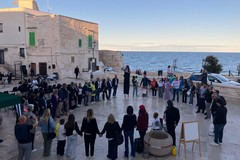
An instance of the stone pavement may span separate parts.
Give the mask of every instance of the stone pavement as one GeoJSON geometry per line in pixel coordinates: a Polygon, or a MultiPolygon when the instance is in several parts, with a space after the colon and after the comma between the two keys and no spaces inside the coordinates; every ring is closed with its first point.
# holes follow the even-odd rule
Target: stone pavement
{"type": "MultiPolygon", "coordinates": [[[[239,160],[240,142],[240,116],[239,118],[240,112],[239,103],[231,102],[227,102],[228,114],[228,122],[225,128],[224,132],[223,145],[218,147],[212,146],[209,144],[213,141],[213,137],[208,135],[211,124],[211,120],[205,120],[203,114],[196,114],[196,107],[181,103],[174,102],[174,105],[179,108],[181,116],[180,122],[176,129],[177,147],[178,148],[181,126],[181,122],[198,120],[200,125],[200,131],[201,149],[202,156],[199,155],[197,144],[192,152],[192,143],[187,144],[187,151],[186,160],[239,160]]],[[[121,84],[118,89],[117,98],[112,98],[108,101],[102,101],[85,107],[81,107],[73,111],[80,128],[82,121],[82,119],[86,114],[87,109],[92,108],[94,111],[100,131],[103,127],[109,114],[113,113],[117,121],[121,124],[128,105],[132,105],[134,108],[134,112],[137,116],[139,105],[144,104],[149,115],[151,117],[153,113],[157,111],[162,116],[166,106],[166,102],[156,97],[134,97],[130,94],[130,98],[124,98],[123,94],[123,87],[121,84]]],[[[1,109],[0,113],[3,117],[3,122],[0,128],[0,139],[4,139],[4,142],[0,144],[0,150],[1,160],[16,160],[18,155],[17,142],[14,136],[15,117],[11,110],[7,110],[1,109]]],[[[43,140],[39,127],[35,139],[35,146],[38,150],[32,154],[32,160],[40,160],[44,159],[48,160],[67,159],[66,157],[58,158],[56,154],[56,145],[57,141],[55,138],[53,141],[51,155],[50,157],[46,158],[42,156],[43,146],[43,140]]],[[[91,159],[98,160],[107,160],[107,140],[104,135],[103,137],[97,137],[95,145],[95,156],[91,159]]],[[[155,157],[150,155],[149,160],[181,160],[185,159],[183,145],[181,145],[181,152],[175,157],[171,156],[161,157],[155,157]]],[[[83,139],[84,138],[79,136],[78,139],[77,156],[76,160],[86,160],[83,139]]],[[[118,160],[125,160],[124,155],[124,143],[118,149],[118,160]]],[[[130,157],[129,159],[134,159],[138,160],[143,159],[143,154],[136,154],[135,158],[130,157]]],[[[11,90],[13,86],[7,86],[2,89],[0,85],[0,91],[7,90],[11,90]]],[[[70,81],[79,82],[73,79],[61,80],[61,82],[72,82],[70,81]]],[[[135,138],[139,137],[139,133],[135,130],[135,138]]]]}

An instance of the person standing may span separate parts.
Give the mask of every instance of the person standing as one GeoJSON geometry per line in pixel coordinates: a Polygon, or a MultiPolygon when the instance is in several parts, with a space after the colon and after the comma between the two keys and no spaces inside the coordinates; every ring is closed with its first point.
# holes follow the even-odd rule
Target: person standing
{"type": "Polygon", "coordinates": [[[173,102],[170,100],[168,100],[167,103],[168,105],[164,113],[164,118],[166,122],[167,130],[168,133],[172,136],[173,142],[173,146],[176,146],[176,140],[175,129],[179,122],[180,118],[179,109],[173,106],[173,102]]]}
{"type": "Polygon", "coordinates": [[[180,80],[179,82],[178,77],[176,77],[172,83],[173,89],[173,97],[172,101],[176,100],[175,99],[175,95],[177,95],[177,102],[179,102],[179,94],[180,80]]]}
{"type": "Polygon", "coordinates": [[[123,116],[123,121],[121,129],[123,130],[125,139],[125,150],[124,154],[127,159],[129,156],[129,149],[128,144],[129,146],[128,139],[130,140],[131,148],[131,156],[135,157],[135,153],[134,138],[134,129],[136,126],[136,116],[137,115],[133,114],[133,108],[132,106],[128,106],[127,109],[127,114],[123,116]]]}
{"type": "Polygon", "coordinates": [[[83,118],[81,129],[82,132],[84,132],[84,137],[85,149],[85,153],[86,157],[93,157],[94,155],[94,149],[96,137],[96,134],[100,134],[98,127],[97,122],[94,116],[93,115],[93,111],[92,109],[88,109],[87,112],[87,116],[83,118]],[[90,156],[89,153],[89,146],[90,148],[90,156]]]}
{"type": "Polygon", "coordinates": [[[148,85],[152,83],[151,82],[146,76],[146,74],[144,74],[144,76],[141,81],[140,84],[140,86],[142,86],[143,91],[147,93],[143,93],[142,97],[143,95],[143,97],[148,96],[148,85]]]}
{"type": "Polygon", "coordinates": [[[96,102],[100,101],[100,97],[101,87],[100,77],[99,79],[99,76],[95,82],[96,94],[96,102]]]}
{"type": "Polygon", "coordinates": [[[192,81],[190,81],[190,96],[189,105],[193,105],[193,100],[195,95],[196,89],[196,88],[192,81]]]}
{"type": "MultiPolygon", "coordinates": [[[[33,104],[29,104],[28,107],[28,112],[25,112],[24,115],[25,115],[27,119],[26,124],[32,126],[35,124],[36,124],[35,126],[39,125],[38,124],[38,121],[37,116],[33,113],[34,107],[34,105],[33,104]]],[[[32,143],[32,152],[38,151],[36,150],[38,149],[34,149],[34,142],[36,131],[36,127],[34,127],[30,130],[30,134],[32,143]]]]}
{"type": "Polygon", "coordinates": [[[64,150],[66,143],[66,131],[64,127],[65,120],[63,119],[61,119],[59,123],[58,122],[56,127],[57,141],[58,139],[57,146],[57,155],[61,157],[64,155],[64,150]]]}
{"type": "Polygon", "coordinates": [[[207,79],[208,75],[205,69],[203,69],[202,71],[201,78],[202,76],[201,80],[202,84],[207,84],[207,79]]]}
{"type": "Polygon", "coordinates": [[[109,100],[111,96],[112,86],[112,82],[108,76],[107,78],[107,83],[106,81],[107,85],[107,96],[108,94],[107,99],[109,100]]]}
{"type": "Polygon", "coordinates": [[[72,114],[71,113],[68,117],[68,121],[65,123],[64,127],[66,131],[67,143],[66,152],[66,156],[71,159],[75,159],[76,157],[77,138],[77,134],[81,136],[82,136],[82,132],[79,129],[78,124],[75,120],[75,116],[72,114]]]}
{"type": "Polygon", "coordinates": [[[48,133],[56,131],[55,130],[55,124],[53,118],[52,118],[50,113],[50,109],[45,109],[43,114],[39,122],[39,126],[41,127],[41,130],[44,141],[44,143],[43,156],[46,157],[50,156],[52,143],[52,139],[49,139],[48,137],[48,133]]]}
{"type": "Polygon", "coordinates": [[[166,78],[166,81],[164,87],[164,100],[170,100],[171,98],[170,91],[172,87],[171,82],[170,84],[169,78],[166,78]]]}
{"type": "Polygon", "coordinates": [[[20,116],[18,121],[20,121],[15,125],[14,134],[15,132],[15,136],[18,142],[18,148],[19,152],[18,156],[18,160],[30,160],[31,158],[32,145],[31,134],[30,132],[32,128],[37,126],[37,123],[35,123],[32,125],[28,125],[27,122],[27,117],[22,115],[23,116],[20,116]]]}
{"type": "Polygon", "coordinates": [[[107,99],[108,99],[107,88],[106,84],[106,80],[104,79],[103,78],[101,85],[102,96],[102,100],[105,100],[105,94],[107,99]]]}
{"type": "Polygon", "coordinates": [[[140,137],[141,141],[142,144],[140,145],[142,148],[140,150],[141,153],[143,151],[144,143],[144,137],[148,128],[149,118],[149,117],[148,113],[147,113],[144,105],[140,105],[139,108],[139,112],[137,120],[137,129],[139,132],[140,137]]]}
{"type": "Polygon", "coordinates": [[[117,134],[117,132],[120,132],[121,130],[119,124],[115,119],[114,115],[112,114],[111,113],[108,117],[107,121],[104,126],[103,131],[102,129],[101,135],[105,133],[106,131],[106,137],[108,140],[108,151],[107,158],[111,159],[112,160],[116,160],[118,156],[118,146],[116,138],[117,134]]]}
{"type": "Polygon", "coordinates": [[[199,93],[200,91],[199,95],[200,93],[199,98],[198,111],[197,109],[196,113],[200,113],[201,108],[202,109],[202,113],[204,113],[206,107],[205,98],[205,93],[208,87],[207,84],[203,84],[200,88],[200,89],[199,93]]]}
{"type": "Polygon", "coordinates": [[[131,72],[129,67],[128,64],[124,70],[124,97],[127,96],[125,97],[129,97],[129,93],[130,83],[130,74],[131,72]]]}
{"type": "Polygon", "coordinates": [[[117,88],[118,88],[119,80],[116,74],[115,76],[112,80],[113,93],[113,97],[116,98],[117,88]]]}
{"type": "Polygon", "coordinates": [[[78,78],[79,70],[79,69],[77,65],[76,68],[74,70],[75,76],[76,74],[76,80],[78,78]]]}
{"type": "Polygon", "coordinates": [[[137,76],[132,76],[133,92],[133,98],[135,93],[136,96],[138,96],[138,83],[137,76]]]}
{"type": "Polygon", "coordinates": [[[205,119],[210,119],[211,117],[211,113],[210,109],[212,101],[213,87],[214,86],[208,86],[208,87],[205,92],[205,96],[206,106],[206,112],[204,114],[206,115],[205,119]]]}
{"type": "Polygon", "coordinates": [[[160,78],[158,82],[157,81],[158,85],[158,92],[159,98],[163,98],[164,82],[163,78],[160,78]]]}
{"type": "Polygon", "coordinates": [[[182,103],[187,103],[187,97],[188,97],[187,93],[190,88],[188,83],[187,79],[182,80],[185,82],[183,82],[182,93],[182,103]]]}
{"type": "Polygon", "coordinates": [[[214,142],[210,143],[212,144],[210,145],[217,146],[222,144],[223,135],[223,131],[225,126],[227,122],[227,109],[224,105],[224,103],[223,99],[219,98],[217,98],[216,101],[217,108],[216,110],[214,118],[213,116],[214,132],[214,142]]]}
{"type": "Polygon", "coordinates": [[[152,96],[156,96],[157,92],[158,85],[156,80],[155,79],[154,77],[153,80],[151,82],[152,96]]]}

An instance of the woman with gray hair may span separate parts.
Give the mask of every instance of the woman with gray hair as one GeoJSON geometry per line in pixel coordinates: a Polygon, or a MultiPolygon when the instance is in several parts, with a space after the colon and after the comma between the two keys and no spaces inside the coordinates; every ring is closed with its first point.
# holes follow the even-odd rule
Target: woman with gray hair
{"type": "MultiPolygon", "coordinates": [[[[36,116],[33,112],[34,108],[34,105],[33,104],[29,104],[28,107],[28,112],[25,112],[24,115],[25,115],[27,119],[26,123],[27,125],[31,125],[35,124],[38,125],[38,120],[36,116]]],[[[38,151],[36,150],[38,149],[34,149],[34,142],[36,130],[36,127],[33,127],[30,131],[31,138],[32,144],[32,152],[38,151]]]]}

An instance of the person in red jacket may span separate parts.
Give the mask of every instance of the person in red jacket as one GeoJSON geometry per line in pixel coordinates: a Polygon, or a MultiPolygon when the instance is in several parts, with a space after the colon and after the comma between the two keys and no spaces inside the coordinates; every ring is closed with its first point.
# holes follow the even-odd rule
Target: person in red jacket
{"type": "Polygon", "coordinates": [[[148,124],[149,118],[148,113],[147,113],[144,105],[140,105],[139,108],[139,114],[137,120],[137,129],[139,132],[139,133],[141,140],[142,144],[141,147],[142,145],[142,149],[143,151],[144,141],[144,137],[148,128],[148,124]]]}

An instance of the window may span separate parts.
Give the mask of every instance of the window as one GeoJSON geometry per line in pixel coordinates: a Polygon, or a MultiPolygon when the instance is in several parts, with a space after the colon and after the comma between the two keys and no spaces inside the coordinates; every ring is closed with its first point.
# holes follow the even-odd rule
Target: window
{"type": "Polygon", "coordinates": [[[0,64],[4,64],[4,51],[2,50],[0,50],[0,64]]]}
{"type": "Polygon", "coordinates": [[[31,46],[35,46],[35,32],[29,32],[29,45],[31,46]]]}
{"type": "Polygon", "coordinates": [[[25,52],[24,48],[21,48],[19,49],[20,57],[25,57],[25,52]]]}
{"type": "Polygon", "coordinates": [[[78,43],[78,47],[81,48],[82,46],[82,39],[79,39],[78,43]]]}
{"type": "Polygon", "coordinates": [[[94,36],[90,35],[88,37],[88,47],[91,48],[92,48],[92,45],[93,37],[94,36]]]}
{"type": "Polygon", "coordinates": [[[75,57],[71,57],[71,63],[74,63],[75,59],[75,57]]]}
{"type": "Polygon", "coordinates": [[[21,31],[21,27],[19,25],[18,30],[20,33],[21,31]]]}
{"type": "Polygon", "coordinates": [[[3,31],[3,23],[0,23],[0,33],[4,32],[3,31]]]}

